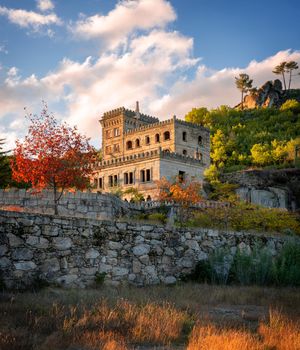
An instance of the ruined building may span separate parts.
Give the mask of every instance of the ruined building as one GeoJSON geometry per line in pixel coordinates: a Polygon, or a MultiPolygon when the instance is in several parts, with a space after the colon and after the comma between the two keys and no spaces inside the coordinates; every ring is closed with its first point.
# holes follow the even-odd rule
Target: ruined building
{"type": "Polygon", "coordinates": [[[175,117],[165,121],[140,113],[138,101],[134,112],[123,107],[104,113],[100,121],[102,128],[102,147],[103,157],[101,162],[96,163],[94,168],[93,179],[95,190],[105,192],[112,192],[119,187],[124,190],[131,187],[136,188],[143,194],[145,199],[155,199],[157,195],[157,187],[155,181],[165,177],[169,179],[178,176],[182,179],[194,178],[202,182],[204,169],[210,165],[210,134],[207,128],[180,120],[175,117]]]}

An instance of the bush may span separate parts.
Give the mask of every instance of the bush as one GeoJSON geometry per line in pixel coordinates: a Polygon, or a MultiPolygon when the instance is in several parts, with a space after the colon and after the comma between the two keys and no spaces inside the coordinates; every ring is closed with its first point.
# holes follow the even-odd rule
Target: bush
{"type": "Polygon", "coordinates": [[[284,246],[280,253],[275,261],[273,268],[273,276],[275,284],[279,285],[283,285],[300,286],[300,243],[295,241],[291,241],[284,245],[284,246]]]}
{"type": "Polygon", "coordinates": [[[233,257],[228,249],[219,249],[213,252],[209,255],[208,260],[198,262],[193,272],[182,280],[190,280],[201,283],[223,284],[254,285],[267,286],[265,285],[292,286],[300,286],[300,245],[299,241],[290,241],[284,245],[279,255],[273,258],[271,253],[267,247],[263,248],[259,246],[254,247],[252,251],[240,250],[238,249],[233,257]]]}
{"type": "Polygon", "coordinates": [[[299,218],[294,214],[281,209],[269,209],[240,202],[231,207],[217,208],[208,208],[203,211],[199,211],[195,212],[192,219],[187,222],[187,226],[200,227],[215,227],[221,229],[230,229],[238,231],[249,230],[254,230],[258,232],[276,232],[285,234],[288,231],[293,234],[300,234],[300,225],[299,218]]]}
{"type": "Polygon", "coordinates": [[[166,224],[167,218],[166,214],[162,213],[153,213],[148,215],[148,220],[158,221],[159,222],[164,224],[165,222],[166,224]]]}

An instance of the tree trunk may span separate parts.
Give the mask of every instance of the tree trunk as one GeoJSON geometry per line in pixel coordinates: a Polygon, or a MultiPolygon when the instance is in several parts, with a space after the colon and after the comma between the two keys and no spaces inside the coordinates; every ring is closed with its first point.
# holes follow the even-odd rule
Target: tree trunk
{"type": "Polygon", "coordinates": [[[58,215],[58,201],[57,192],[57,188],[55,180],[54,181],[53,185],[54,199],[54,214],[57,215],[58,215]]]}
{"type": "Polygon", "coordinates": [[[244,91],[242,91],[241,94],[241,108],[243,111],[244,108],[244,104],[243,106],[244,99],[243,94],[244,96],[244,91]]]}
{"type": "Polygon", "coordinates": [[[291,82],[292,78],[292,71],[291,69],[289,73],[290,73],[289,79],[289,83],[288,90],[290,91],[291,82]]]}
{"type": "Polygon", "coordinates": [[[284,86],[285,92],[286,90],[286,84],[284,72],[282,72],[282,74],[284,86]]]}

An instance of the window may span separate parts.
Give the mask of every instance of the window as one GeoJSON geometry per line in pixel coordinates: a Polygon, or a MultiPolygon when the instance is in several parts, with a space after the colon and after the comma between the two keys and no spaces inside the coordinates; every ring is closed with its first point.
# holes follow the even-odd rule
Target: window
{"type": "Polygon", "coordinates": [[[187,153],[187,150],[184,149],[182,152],[184,156],[185,155],[186,157],[187,153]]]}
{"type": "Polygon", "coordinates": [[[127,141],[126,144],[127,151],[128,150],[132,149],[132,141],[127,141]]]}
{"type": "Polygon", "coordinates": [[[151,170],[149,169],[145,169],[147,170],[141,170],[140,173],[140,182],[150,182],[151,180],[151,170]]]}
{"type": "Polygon", "coordinates": [[[185,179],[185,172],[183,171],[179,171],[178,178],[179,182],[183,182],[185,179]]]}
{"type": "Polygon", "coordinates": [[[111,146],[106,146],[106,154],[108,155],[112,153],[111,146]]]}
{"type": "Polygon", "coordinates": [[[111,130],[106,130],[106,134],[105,132],[106,138],[111,138],[111,130]]]}
{"type": "Polygon", "coordinates": [[[136,139],[135,144],[136,149],[137,148],[140,147],[140,140],[138,139],[136,139]]]}
{"type": "Polygon", "coordinates": [[[98,186],[98,180],[96,177],[94,180],[94,187],[97,188],[98,186]]]}
{"type": "Polygon", "coordinates": [[[129,184],[133,184],[134,182],[133,172],[129,172],[129,184]]]}
{"type": "Polygon", "coordinates": [[[103,179],[101,178],[99,178],[99,188],[101,188],[102,190],[103,186],[103,179]]]}
{"type": "Polygon", "coordinates": [[[118,176],[116,175],[114,175],[114,180],[113,184],[114,186],[118,186],[118,176]]]}
{"type": "Polygon", "coordinates": [[[155,142],[160,142],[160,136],[161,135],[157,134],[155,136],[155,142]]]}
{"type": "Polygon", "coordinates": [[[151,201],[151,197],[152,196],[148,195],[146,201],[151,201]]]}
{"type": "Polygon", "coordinates": [[[120,149],[119,144],[114,144],[113,148],[114,146],[114,152],[120,152],[120,149]]]}
{"type": "Polygon", "coordinates": [[[151,173],[150,169],[147,169],[146,172],[146,181],[151,181],[151,173]]]}
{"type": "Polygon", "coordinates": [[[200,152],[196,152],[196,159],[202,160],[203,158],[203,154],[200,152]]]}
{"type": "Polygon", "coordinates": [[[120,135],[120,131],[119,128],[114,128],[114,137],[116,137],[120,135]]]}
{"type": "Polygon", "coordinates": [[[150,144],[150,138],[151,137],[147,136],[145,138],[145,144],[148,145],[150,144]]]}
{"type": "Polygon", "coordinates": [[[199,135],[198,138],[198,145],[202,145],[203,144],[203,140],[202,136],[199,135]]]}
{"type": "Polygon", "coordinates": [[[113,187],[113,176],[111,175],[108,177],[109,181],[109,187],[113,187]]]}
{"type": "Polygon", "coordinates": [[[184,131],[182,134],[182,140],[185,142],[187,142],[187,133],[184,131]]]}
{"type": "Polygon", "coordinates": [[[124,173],[124,184],[128,184],[129,183],[128,180],[128,173],[124,173]]]}
{"type": "Polygon", "coordinates": [[[164,141],[169,140],[170,140],[170,133],[171,132],[167,131],[165,132],[164,133],[164,141]]]}

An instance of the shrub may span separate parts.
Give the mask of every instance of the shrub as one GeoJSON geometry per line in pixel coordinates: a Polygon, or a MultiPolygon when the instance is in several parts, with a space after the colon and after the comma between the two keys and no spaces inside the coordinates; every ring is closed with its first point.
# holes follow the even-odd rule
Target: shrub
{"type": "Polygon", "coordinates": [[[149,214],[148,217],[149,220],[157,221],[164,224],[165,222],[166,224],[167,218],[166,214],[162,213],[151,213],[153,214],[149,214]]]}
{"type": "Polygon", "coordinates": [[[300,245],[299,241],[292,240],[284,245],[280,253],[276,259],[273,268],[273,274],[274,282],[278,285],[285,285],[300,286],[300,245]]]}

